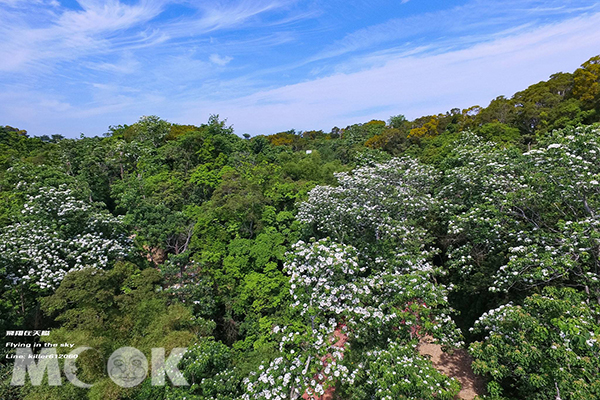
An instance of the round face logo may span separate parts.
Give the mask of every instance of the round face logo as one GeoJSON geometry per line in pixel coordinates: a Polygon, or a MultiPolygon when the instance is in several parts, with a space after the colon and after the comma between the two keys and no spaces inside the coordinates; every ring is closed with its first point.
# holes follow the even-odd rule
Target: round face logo
{"type": "Polygon", "coordinates": [[[148,361],[142,352],[132,347],[122,347],[112,353],[108,361],[108,373],[111,379],[118,385],[122,387],[134,387],[141,383],[147,376],[148,361]]]}

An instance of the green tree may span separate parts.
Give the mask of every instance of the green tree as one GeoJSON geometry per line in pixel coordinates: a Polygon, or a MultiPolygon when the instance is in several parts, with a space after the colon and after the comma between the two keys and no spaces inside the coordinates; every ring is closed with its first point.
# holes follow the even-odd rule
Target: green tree
{"type": "MultiPolygon", "coordinates": [[[[88,268],[68,274],[54,294],[42,300],[42,307],[45,312],[56,317],[61,327],[53,330],[45,340],[51,343],[71,343],[76,346],[86,346],[94,349],[82,353],[77,363],[79,380],[95,384],[89,389],[80,390],[78,397],[93,399],[113,399],[132,398],[140,388],[120,388],[106,376],[102,365],[114,351],[123,346],[136,347],[150,359],[150,348],[165,347],[167,355],[173,348],[191,346],[199,336],[209,335],[214,328],[214,323],[192,316],[190,309],[177,302],[170,302],[165,293],[159,291],[161,280],[160,273],[152,268],[140,270],[135,264],[119,262],[111,270],[101,271],[88,268]]],[[[48,388],[46,385],[32,388],[26,399],[43,399],[48,388]]],[[[66,398],[72,387],[69,383],[55,389],[58,398],[66,398]]]]}
{"type": "MultiPolygon", "coordinates": [[[[130,250],[129,242],[125,236],[120,219],[114,217],[105,210],[101,204],[89,202],[63,184],[56,188],[33,185],[26,188],[26,197],[20,213],[13,223],[0,229],[0,269],[5,290],[2,296],[15,313],[11,325],[22,323],[36,310],[36,296],[50,293],[57,288],[64,277],[70,272],[89,267],[96,269],[110,268],[115,260],[124,258],[130,250]]],[[[39,315],[36,314],[32,324],[39,329],[39,315]]]]}
{"type": "Polygon", "coordinates": [[[589,108],[597,108],[600,104],[600,55],[591,58],[582,64],[581,68],[577,69],[574,74],[574,82],[573,95],[584,103],[589,108]]]}
{"type": "Polygon", "coordinates": [[[473,366],[474,371],[485,375],[489,380],[488,389],[492,398],[563,399],[596,399],[600,394],[600,383],[597,378],[600,374],[600,345],[597,340],[600,336],[599,313],[598,305],[586,302],[585,296],[569,288],[546,288],[541,295],[537,294],[527,298],[521,306],[510,303],[487,312],[476,322],[474,330],[486,335],[484,340],[471,344],[470,351],[475,359],[473,366]]]}

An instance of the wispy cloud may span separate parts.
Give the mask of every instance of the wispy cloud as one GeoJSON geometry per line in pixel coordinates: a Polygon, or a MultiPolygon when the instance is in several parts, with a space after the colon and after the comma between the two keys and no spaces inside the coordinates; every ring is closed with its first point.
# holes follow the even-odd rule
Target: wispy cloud
{"type": "Polygon", "coordinates": [[[246,0],[236,3],[223,5],[218,3],[214,4],[209,3],[203,4],[199,7],[203,13],[202,18],[198,20],[196,26],[203,32],[227,28],[240,24],[255,16],[281,7],[284,3],[269,1],[250,1],[246,0]]]}
{"type": "MultiPolygon", "coordinates": [[[[99,1],[93,0],[78,0],[81,9],[67,9],[63,7],[41,8],[37,14],[6,10],[0,17],[0,34],[4,39],[0,44],[0,51],[11,56],[0,59],[0,71],[17,71],[22,72],[24,68],[34,68],[41,63],[47,64],[74,60],[91,55],[106,54],[117,51],[129,51],[145,47],[150,47],[216,31],[240,27],[259,15],[282,7],[284,3],[273,1],[251,1],[200,3],[196,12],[184,18],[161,20],[149,25],[149,23],[156,19],[175,1],[159,0],[144,0],[132,5],[123,3],[118,0],[99,1]]],[[[18,5],[16,0],[10,5],[18,5]]]]}
{"type": "Polygon", "coordinates": [[[21,71],[25,68],[38,66],[37,63],[55,63],[67,60],[73,60],[86,55],[102,53],[111,49],[111,35],[118,31],[125,30],[150,20],[159,15],[163,7],[163,3],[146,1],[137,5],[126,5],[114,0],[106,2],[80,1],[81,10],[62,10],[57,13],[54,9],[40,9],[36,21],[31,21],[17,13],[6,13],[0,20],[1,25],[0,32],[4,39],[0,44],[0,52],[11,56],[1,58],[0,71],[21,71]]]}
{"type": "Polygon", "coordinates": [[[514,35],[504,36],[492,41],[440,54],[429,54],[391,58],[382,66],[359,72],[334,75],[306,82],[257,93],[226,102],[189,104],[177,116],[177,120],[200,122],[194,116],[218,112],[228,117],[239,132],[264,133],[290,129],[328,129],[335,125],[342,126],[372,118],[386,119],[391,115],[401,113],[413,118],[429,113],[444,112],[455,107],[464,108],[476,104],[486,106],[490,100],[501,94],[509,96],[515,92],[556,72],[574,70],[579,64],[600,51],[595,43],[600,43],[600,13],[573,18],[567,21],[524,30],[514,35]]]}
{"type": "Polygon", "coordinates": [[[475,0],[450,8],[403,18],[392,18],[382,23],[363,28],[347,34],[341,39],[331,43],[309,60],[311,62],[334,57],[338,57],[347,53],[369,50],[382,44],[410,42],[414,45],[421,45],[426,42],[452,37],[457,47],[461,45],[465,35],[468,37],[472,32],[477,32],[478,41],[486,40],[486,35],[496,35],[507,27],[535,22],[540,23],[537,19],[559,14],[598,10],[600,7],[598,3],[588,4],[584,7],[564,7],[564,2],[553,0],[549,1],[531,0],[508,0],[499,2],[475,0]],[[544,4],[548,6],[557,5],[556,7],[540,7],[544,4]]]}
{"type": "Polygon", "coordinates": [[[150,0],[146,0],[134,5],[130,5],[124,4],[117,0],[100,1],[92,0],[79,0],[78,2],[84,11],[69,10],[62,13],[57,21],[55,26],[45,31],[64,38],[70,36],[89,35],[93,35],[105,32],[112,32],[133,27],[141,23],[149,21],[159,15],[163,10],[165,3],[162,1],[150,0]]]}
{"type": "Polygon", "coordinates": [[[215,64],[220,66],[224,66],[228,64],[233,58],[228,56],[221,56],[217,54],[211,54],[209,58],[210,61],[215,64]]]}
{"type": "Polygon", "coordinates": [[[82,0],[68,6],[53,0],[0,0],[0,85],[0,124],[16,125],[36,133],[103,133],[110,124],[134,122],[141,115],[155,114],[181,123],[203,123],[212,112],[228,118],[240,133],[271,133],[277,130],[327,128],[403,113],[410,117],[483,103],[500,94],[508,95],[559,70],[570,71],[599,51],[600,1],[516,0],[456,0],[444,3],[433,11],[418,1],[375,0],[316,2],[309,0],[229,0],[211,1],[189,0],[82,0]]]}
{"type": "Polygon", "coordinates": [[[86,67],[94,70],[103,71],[120,74],[131,74],[139,70],[140,66],[140,62],[135,59],[132,54],[128,54],[121,59],[114,62],[88,62],[84,64],[86,67]]]}

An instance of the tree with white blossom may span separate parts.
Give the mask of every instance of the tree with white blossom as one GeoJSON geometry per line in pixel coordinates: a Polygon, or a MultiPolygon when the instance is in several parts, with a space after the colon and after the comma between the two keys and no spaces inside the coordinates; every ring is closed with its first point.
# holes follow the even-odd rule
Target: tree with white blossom
{"type": "Polygon", "coordinates": [[[600,325],[598,321],[600,309],[596,304],[587,304],[585,294],[570,288],[546,287],[542,294],[536,294],[525,299],[523,306],[510,303],[488,311],[476,321],[473,331],[485,335],[484,339],[471,344],[470,351],[475,359],[473,366],[474,371],[488,378],[488,390],[492,398],[508,398],[582,400],[597,399],[600,395],[600,342],[600,325]]]}
{"type": "Polygon", "coordinates": [[[457,280],[465,292],[476,291],[485,295],[503,294],[507,299],[483,313],[470,331],[479,340],[471,345],[470,350],[475,359],[473,370],[487,377],[489,393],[495,398],[568,399],[590,399],[598,397],[599,389],[596,377],[599,372],[597,343],[600,315],[600,222],[597,217],[600,204],[600,131],[596,125],[555,131],[539,139],[536,146],[523,153],[514,148],[503,148],[467,133],[447,161],[449,167],[445,172],[446,185],[440,192],[442,215],[447,221],[448,233],[446,238],[448,265],[461,280],[457,280]]]}
{"type": "Polygon", "coordinates": [[[600,304],[600,248],[598,244],[600,237],[598,214],[600,203],[600,135],[597,127],[585,127],[557,131],[540,140],[537,148],[521,154],[513,149],[494,148],[491,143],[485,143],[469,134],[455,152],[455,166],[446,172],[447,186],[441,191],[443,213],[448,221],[448,264],[467,279],[478,272],[483,278],[482,284],[491,291],[530,290],[536,287],[557,284],[566,284],[584,289],[592,299],[600,304]]]}
{"type": "Polygon", "coordinates": [[[333,237],[309,242],[298,242],[288,256],[285,270],[290,276],[292,306],[303,325],[273,329],[279,338],[281,355],[247,378],[245,399],[295,399],[305,394],[313,398],[318,398],[334,388],[348,398],[356,399],[379,398],[453,398],[459,390],[458,383],[434,370],[429,361],[418,355],[416,345],[422,336],[430,335],[449,347],[462,346],[460,331],[453,324],[447,298],[449,287],[439,284],[436,279],[442,272],[430,262],[437,251],[426,241],[428,234],[423,223],[435,206],[430,187],[437,177],[432,170],[411,159],[395,160],[357,169],[351,174],[339,174],[339,187],[316,187],[309,195],[309,200],[300,207],[300,219],[316,231],[333,237]],[[397,386],[385,383],[396,375],[403,383],[397,386]],[[388,365],[390,357],[405,360],[393,366],[388,365]],[[391,372],[389,376],[381,369],[384,363],[391,372]],[[419,377],[417,372],[426,369],[429,373],[419,377]],[[376,249],[385,249],[378,257],[376,249]],[[382,382],[374,382],[373,377],[379,377],[382,382]]]}
{"type": "Polygon", "coordinates": [[[300,205],[297,219],[311,228],[313,236],[330,237],[338,242],[352,244],[366,255],[373,254],[393,256],[398,245],[416,251],[431,240],[424,227],[431,219],[436,210],[437,203],[433,195],[434,188],[440,178],[440,174],[432,167],[421,164],[417,160],[406,157],[382,163],[360,167],[349,173],[335,173],[338,182],[337,186],[316,186],[309,194],[308,200],[300,205]]]}
{"type": "Polygon", "coordinates": [[[34,186],[24,187],[26,182],[17,186],[27,194],[20,215],[9,225],[0,229],[0,267],[6,285],[20,292],[27,291],[47,293],[57,288],[64,277],[70,272],[88,267],[95,268],[107,268],[116,260],[124,257],[129,251],[129,241],[124,234],[120,219],[113,216],[100,205],[78,197],[72,189],[64,185],[57,187],[40,187],[34,186]]]}

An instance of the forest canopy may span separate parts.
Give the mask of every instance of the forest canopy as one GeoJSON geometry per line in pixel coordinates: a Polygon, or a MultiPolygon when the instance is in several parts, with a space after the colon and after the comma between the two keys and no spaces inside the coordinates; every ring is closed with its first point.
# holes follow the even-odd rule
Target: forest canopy
{"type": "Polygon", "coordinates": [[[498,96],[486,107],[476,106],[408,120],[402,115],[324,131],[283,132],[241,138],[216,114],[201,126],[173,124],[156,116],[144,116],[133,124],[111,126],[103,137],[64,138],[60,135],[33,137],[12,126],[0,126],[0,325],[3,332],[0,393],[2,399],[345,399],[454,399],[461,387],[459,380],[440,371],[417,348],[425,338],[448,350],[469,349],[473,370],[487,385],[482,397],[492,399],[600,399],[600,124],[600,56],[595,56],[573,73],[558,73],[509,97],[498,96]],[[94,385],[87,389],[68,383],[11,385],[14,349],[8,344],[18,340],[39,343],[67,343],[94,348],[77,359],[78,378],[94,385]],[[149,379],[134,387],[121,387],[107,377],[101,362],[122,346],[133,346],[149,356],[152,348],[187,349],[177,366],[190,385],[152,385],[149,379]],[[14,338],[7,332],[49,330],[49,336],[14,338]]]}

